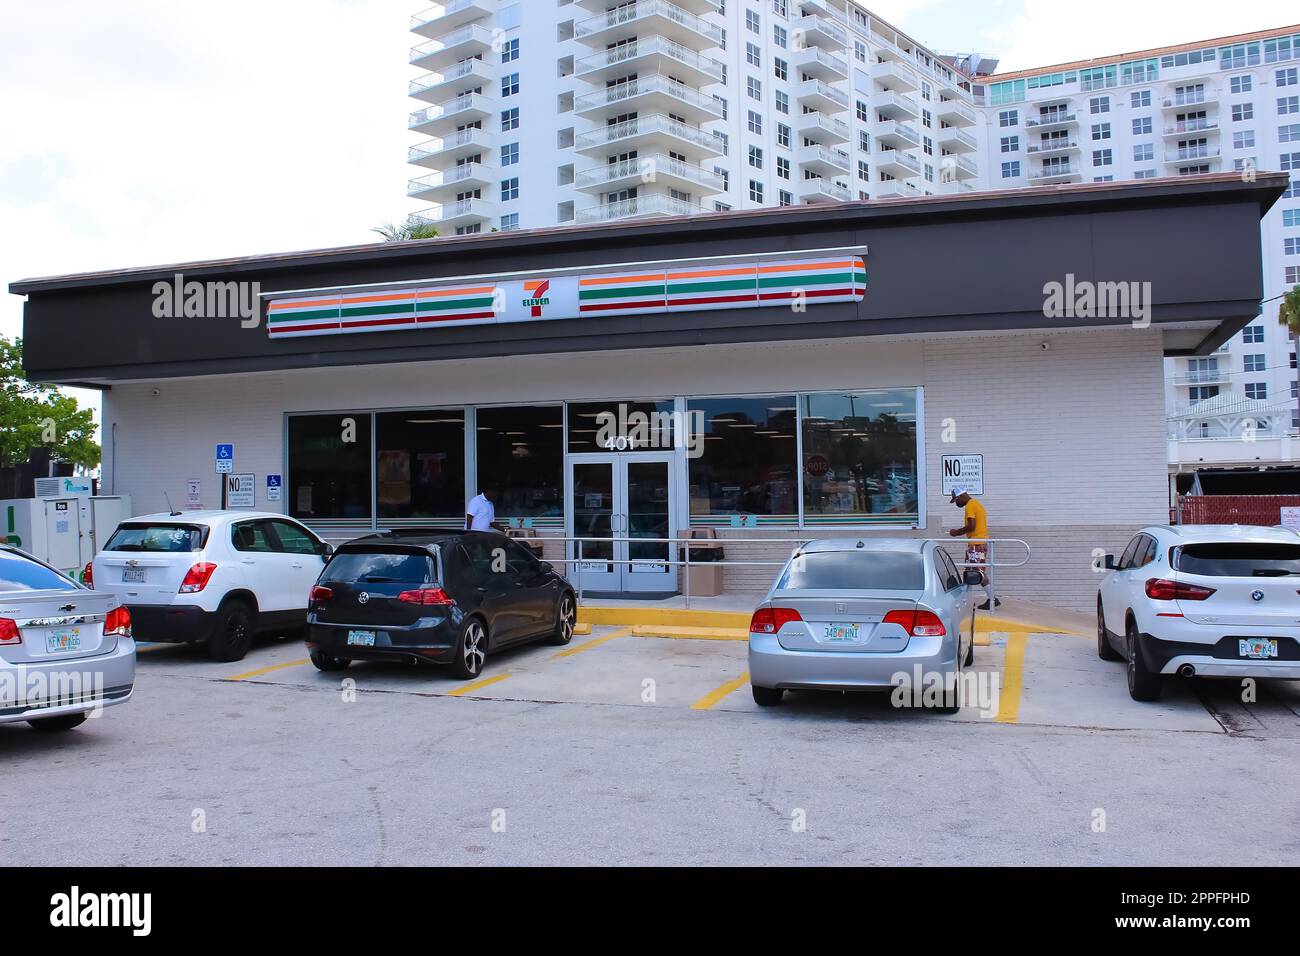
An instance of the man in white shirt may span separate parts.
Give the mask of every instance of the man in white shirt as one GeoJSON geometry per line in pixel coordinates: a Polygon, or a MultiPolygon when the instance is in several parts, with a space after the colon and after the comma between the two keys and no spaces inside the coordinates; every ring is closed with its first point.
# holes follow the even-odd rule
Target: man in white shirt
{"type": "Polygon", "coordinates": [[[495,521],[495,501],[499,496],[498,489],[489,485],[469,502],[466,509],[466,530],[476,531],[505,530],[495,521]]]}

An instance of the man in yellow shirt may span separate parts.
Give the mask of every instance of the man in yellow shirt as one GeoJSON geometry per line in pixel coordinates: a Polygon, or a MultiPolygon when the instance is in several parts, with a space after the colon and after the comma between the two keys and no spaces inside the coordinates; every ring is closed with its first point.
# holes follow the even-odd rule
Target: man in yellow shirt
{"type": "Polygon", "coordinates": [[[988,610],[1000,605],[991,582],[992,568],[991,560],[992,544],[988,541],[987,512],[982,503],[971,497],[965,487],[953,488],[950,501],[964,510],[965,522],[963,526],[949,531],[951,537],[965,536],[968,540],[966,551],[966,563],[970,567],[981,572],[987,599],[978,609],[988,610]]]}

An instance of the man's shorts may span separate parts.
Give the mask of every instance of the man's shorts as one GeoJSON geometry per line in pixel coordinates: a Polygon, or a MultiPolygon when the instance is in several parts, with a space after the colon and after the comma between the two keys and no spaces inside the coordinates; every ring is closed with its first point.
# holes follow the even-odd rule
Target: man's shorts
{"type": "Polygon", "coordinates": [[[984,584],[988,584],[989,548],[988,543],[968,543],[966,550],[966,563],[969,569],[980,570],[984,584]]]}

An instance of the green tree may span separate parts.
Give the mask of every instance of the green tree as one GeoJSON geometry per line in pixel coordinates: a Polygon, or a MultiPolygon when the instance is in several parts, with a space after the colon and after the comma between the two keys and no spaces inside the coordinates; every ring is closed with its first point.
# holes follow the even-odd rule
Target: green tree
{"type": "Polygon", "coordinates": [[[1279,308],[1278,321],[1287,328],[1292,337],[1293,343],[1293,349],[1300,347],[1300,285],[1296,285],[1283,296],[1279,308]]]}
{"type": "Polygon", "coordinates": [[[0,466],[10,466],[27,461],[31,451],[38,446],[50,446],[55,459],[89,469],[97,466],[101,458],[101,448],[93,439],[97,428],[93,409],[80,409],[76,399],[60,393],[56,387],[32,383],[27,380],[22,365],[22,340],[0,336],[0,466]]]}
{"type": "Polygon", "coordinates": [[[393,242],[434,238],[440,236],[437,230],[433,225],[416,223],[408,219],[406,222],[400,224],[388,223],[375,227],[371,231],[380,235],[385,242],[393,242]]]}

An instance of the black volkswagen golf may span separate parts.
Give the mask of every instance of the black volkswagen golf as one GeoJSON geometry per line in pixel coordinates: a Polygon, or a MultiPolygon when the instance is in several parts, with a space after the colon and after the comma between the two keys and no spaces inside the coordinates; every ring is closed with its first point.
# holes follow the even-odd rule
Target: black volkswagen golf
{"type": "Polygon", "coordinates": [[[551,567],[509,537],[493,532],[404,531],[371,535],[348,542],[336,550],[312,590],[308,610],[307,644],[313,664],[324,672],[344,669],[354,660],[398,660],[447,664],[456,676],[466,680],[480,674],[487,653],[541,637],[561,646],[572,639],[576,618],[576,601],[569,583],[551,567]]]}

